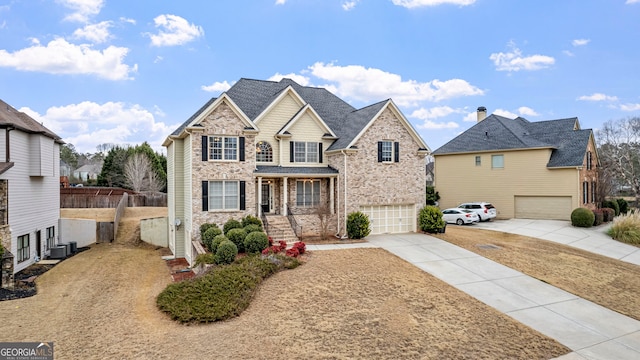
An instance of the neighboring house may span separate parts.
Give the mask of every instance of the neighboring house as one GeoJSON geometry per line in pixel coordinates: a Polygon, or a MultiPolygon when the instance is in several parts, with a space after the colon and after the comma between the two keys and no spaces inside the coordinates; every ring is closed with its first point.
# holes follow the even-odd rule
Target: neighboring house
{"type": "Polygon", "coordinates": [[[577,118],[532,122],[522,118],[510,119],[494,114],[485,118],[486,109],[481,106],[478,110],[478,123],[433,152],[435,159],[435,186],[441,197],[440,204],[442,208],[455,206],[462,202],[481,201],[490,202],[498,209],[498,218],[520,218],[569,220],[572,209],[579,207],[594,209],[598,177],[596,169],[599,163],[593,131],[589,129],[581,129],[577,118]]]}
{"type": "Polygon", "coordinates": [[[73,171],[73,176],[74,180],[78,180],[83,182],[87,182],[89,180],[97,180],[98,176],[102,169],[102,164],[86,164],[73,171]]]}
{"type": "Polygon", "coordinates": [[[434,171],[435,165],[433,161],[433,159],[430,160],[432,161],[428,161],[426,165],[426,185],[429,186],[433,186],[434,178],[434,171]]]}
{"type": "Polygon", "coordinates": [[[330,236],[346,237],[345,222],[348,213],[361,210],[370,216],[373,233],[416,231],[417,212],[425,200],[425,157],[430,150],[391,99],[358,110],[323,88],[306,87],[286,78],[278,82],[241,79],[226,92],[208,102],[166,139],[168,167],[168,199],[170,231],[170,248],[177,257],[185,257],[192,263],[192,240],[200,239],[199,228],[202,223],[212,222],[222,225],[230,218],[239,219],[246,215],[261,216],[270,224],[277,223],[278,216],[288,216],[298,235],[320,234],[318,212],[325,215],[330,236]]]}
{"type": "Polygon", "coordinates": [[[42,258],[48,254],[50,248],[55,245],[58,233],[57,229],[60,211],[60,168],[59,146],[63,143],[58,136],[24,113],[20,112],[4,102],[0,99],[0,230],[3,244],[14,256],[14,273],[19,271],[34,263],[37,258],[42,258]]]}

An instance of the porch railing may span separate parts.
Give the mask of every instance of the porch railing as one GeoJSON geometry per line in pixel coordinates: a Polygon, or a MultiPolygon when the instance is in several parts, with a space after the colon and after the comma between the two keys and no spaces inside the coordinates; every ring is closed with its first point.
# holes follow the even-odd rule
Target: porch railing
{"type": "Polygon", "coordinates": [[[302,238],[302,226],[298,224],[295,218],[292,208],[289,204],[286,204],[287,210],[287,218],[297,238],[302,238]]]}

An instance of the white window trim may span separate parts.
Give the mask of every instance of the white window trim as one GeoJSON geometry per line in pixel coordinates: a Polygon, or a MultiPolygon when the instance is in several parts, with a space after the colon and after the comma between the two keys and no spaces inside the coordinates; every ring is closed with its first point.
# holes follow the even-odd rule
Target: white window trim
{"type": "Polygon", "coordinates": [[[320,205],[321,197],[321,184],[320,180],[315,179],[313,180],[296,180],[296,206],[301,207],[309,208],[316,207],[320,205]],[[311,200],[310,204],[307,204],[304,190],[307,186],[311,186],[311,200]],[[303,190],[302,192],[303,200],[301,205],[298,201],[298,197],[300,194],[298,190],[298,186],[299,182],[303,184],[303,190]],[[314,191],[314,187],[315,183],[318,183],[318,191],[317,198],[314,191]],[[317,203],[313,200],[317,199],[317,203]]]}
{"type": "Polygon", "coordinates": [[[208,180],[208,212],[229,212],[240,211],[240,180],[208,180]],[[226,202],[225,204],[226,197],[225,192],[227,183],[236,183],[237,194],[236,199],[236,208],[225,208],[226,202]],[[222,183],[222,208],[212,208],[214,203],[212,198],[216,195],[212,192],[211,184],[217,182],[222,183]]]}
{"type": "Polygon", "coordinates": [[[30,236],[29,234],[25,234],[17,237],[17,262],[20,263],[30,259],[30,247],[31,245],[30,240],[30,236]],[[22,247],[24,238],[26,238],[27,242],[27,246],[26,248],[22,247]],[[25,251],[26,249],[26,253],[25,255],[25,251]]]}
{"type": "Polygon", "coordinates": [[[318,152],[319,148],[319,142],[294,141],[293,142],[293,149],[294,153],[293,155],[294,163],[302,163],[319,164],[319,156],[318,152]],[[300,160],[296,157],[297,151],[296,153],[296,148],[298,144],[304,144],[304,160],[300,160]],[[310,155],[315,156],[315,161],[309,161],[310,155]],[[309,151],[310,144],[312,147],[312,151],[309,151]]]}
{"type": "Polygon", "coordinates": [[[215,162],[239,162],[239,150],[240,152],[239,145],[240,141],[238,136],[209,135],[207,140],[208,152],[208,161],[215,162]],[[231,138],[235,139],[236,146],[235,159],[225,159],[225,149],[226,151],[225,143],[225,139],[229,139],[231,138]],[[220,148],[221,150],[222,159],[214,159],[212,158],[214,154],[214,149],[212,145],[212,138],[220,138],[222,147],[220,148]]]}
{"type": "Polygon", "coordinates": [[[497,155],[492,155],[491,159],[491,163],[492,169],[504,169],[505,164],[504,163],[504,155],[502,154],[495,154],[497,155]],[[494,159],[494,158],[498,158],[496,157],[501,157],[502,161],[502,166],[500,167],[495,166],[494,159]]]}

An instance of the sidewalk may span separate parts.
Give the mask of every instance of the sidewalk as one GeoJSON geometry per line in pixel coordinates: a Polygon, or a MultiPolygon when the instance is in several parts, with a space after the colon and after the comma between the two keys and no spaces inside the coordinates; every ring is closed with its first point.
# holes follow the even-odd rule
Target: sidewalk
{"type": "Polygon", "coordinates": [[[581,359],[640,359],[640,321],[622,315],[528,276],[519,272],[437,238],[422,234],[410,233],[408,234],[380,235],[368,237],[369,243],[325,245],[307,245],[308,250],[321,250],[369,247],[380,247],[404,259],[425,271],[547,336],[553,338],[574,351],[560,358],[564,360],[581,359]]]}

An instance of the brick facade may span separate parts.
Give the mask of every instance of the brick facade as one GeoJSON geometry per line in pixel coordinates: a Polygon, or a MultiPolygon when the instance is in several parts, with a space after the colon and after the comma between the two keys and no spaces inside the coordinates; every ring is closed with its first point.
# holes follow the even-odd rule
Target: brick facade
{"type": "Polygon", "coordinates": [[[594,210],[598,207],[594,194],[597,192],[593,190],[594,183],[597,189],[598,183],[598,173],[597,169],[598,161],[597,154],[594,143],[591,139],[588,144],[587,151],[585,154],[584,161],[582,168],[579,172],[580,186],[580,202],[581,206],[594,210]],[[588,200],[586,204],[583,201],[583,184],[585,181],[588,185],[588,200]],[[589,160],[589,152],[591,155],[591,164],[588,164],[589,160]]]}

